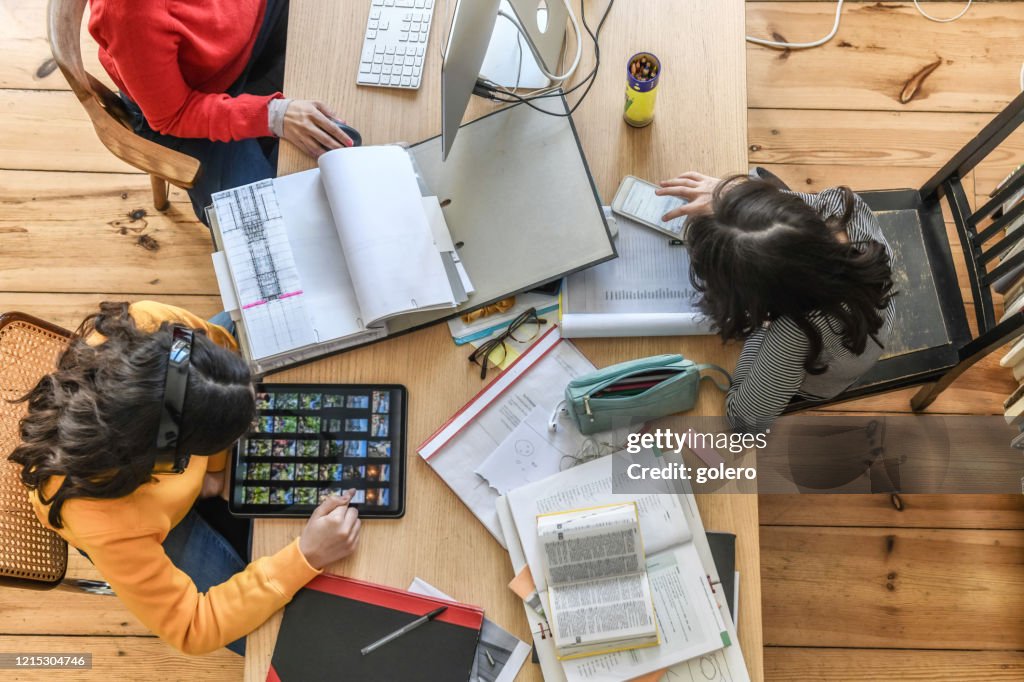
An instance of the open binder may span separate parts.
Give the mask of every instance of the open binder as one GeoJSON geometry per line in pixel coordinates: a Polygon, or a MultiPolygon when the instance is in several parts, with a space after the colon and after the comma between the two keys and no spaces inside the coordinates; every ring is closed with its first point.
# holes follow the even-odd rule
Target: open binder
{"type": "Polygon", "coordinates": [[[463,125],[454,153],[442,164],[440,136],[406,148],[391,146],[336,150],[321,156],[320,168],[247,186],[244,197],[219,192],[208,212],[217,251],[213,257],[224,305],[235,321],[242,351],[257,376],[425,326],[519,293],[616,256],[595,187],[571,118],[551,116],[516,104],[463,125]],[[382,245],[377,235],[382,229],[401,240],[382,245]],[[408,297],[409,281],[415,282],[416,296],[408,297]]]}

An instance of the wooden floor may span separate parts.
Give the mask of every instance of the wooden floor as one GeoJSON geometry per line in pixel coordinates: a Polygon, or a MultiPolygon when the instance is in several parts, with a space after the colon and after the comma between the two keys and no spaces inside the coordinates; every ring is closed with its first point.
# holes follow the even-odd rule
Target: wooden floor
{"type": "MultiPolygon", "coordinates": [[[[973,496],[764,496],[761,502],[765,659],[768,680],[1024,680],[1024,505],[1020,496],[973,496]]],[[[847,2],[839,37],[823,48],[795,53],[748,47],[749,162],[769,167],[796,188],[814,190],[839,183],[862,189],[918,185],[1015,95],[1024,51],[1024,2],[977,2],[957,24],[936,24],[919,17],[910,2],[847,2]]],[[[184,194],[175,191],[170,211],[154,213],[147,179],[115,159],[97,142],[83,112],[50,60],[44,34],[44,0],[0,0],[0,310],[23,310],[71,327],[102,299],[160,298],[208,316],[219,309],[207,231],[194,220],[184,194]]],[[[0,589],[0,652],[94,653],[93,673],[63,675],[70,679],[241,679],[241,661],[227,652],[204,658],[183,657],[152,637],[116,600],[65,589],[47,593],[0,589]]],[[[758,2],[748,2],[748,33],[803,41],[823,35],[832,24],[833,1],[758,2]]],[[[993,361],[974,369],[936,402],[934,412],[994,414],[1016,383],[993,361]]],[[[969,192],[982,197],[1016,164],[1024,161],[1023,132],[968,179],[969,192]]],[[[841,408],[865,411],[906,412],[910,394],[898,393],[841,408]]],[[[924,3],[933,14],[949,17],[961,3],[924,3]]],[[[70,574],[87,577],[93,574],[87,562],[74,558],[70,574]]],[[[92,47],[85,46],[87,65],[99,75],[92,47]]],[[[683,125],[661,111],[657,125],[683,125]]]]}

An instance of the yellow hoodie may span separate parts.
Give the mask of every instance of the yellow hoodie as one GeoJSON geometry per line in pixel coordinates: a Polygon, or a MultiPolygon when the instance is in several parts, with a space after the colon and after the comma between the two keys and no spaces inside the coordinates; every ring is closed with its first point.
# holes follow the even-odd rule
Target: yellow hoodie
{"type": "MultiPolygon", "coordinates": [[[[156,634],[184,653],[201,654],[216,650],[256,629],[319,572],[308,564],[296,540],[274,555],[257,559],[227,581],[202,594],[187,575],[174,566],[161,547],[170,530],[183,519],[199,496],[206,473],[224,470],[227,452],[211,456],[193,456],[183,474],[158,475],[155,481],[143,485],[125,497],[114,499],[77,498],[66,501],[62,509],[63,529],[54,529],[73,546],[85,552],[127,607],[156,634]]],[[[238,350],[233,337],[222,328],[177,307],[147,301],[131,304],[130,312],[140,330],[155,330],[166,320],[204,330],[210,338],[223,347],[238,350]]],[[[29,493],[39,520],[48,527],[48,505],[41,504],[34,490],[29,493]]],[[[43,487],[47,497],[55,492],[64,477],[51,477],[43,487]]]]}

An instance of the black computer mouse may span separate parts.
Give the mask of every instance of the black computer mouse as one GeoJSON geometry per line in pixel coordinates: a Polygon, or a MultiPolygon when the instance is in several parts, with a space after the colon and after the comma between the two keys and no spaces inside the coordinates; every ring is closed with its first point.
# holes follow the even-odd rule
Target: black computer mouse
{"type": "Polygon", "coordinates": [[[347,135],[352,139],[354,148],[362,145],[362,141],[361,134],[354,128],[344,123],[336,121],[336,125],[347,135]]]}

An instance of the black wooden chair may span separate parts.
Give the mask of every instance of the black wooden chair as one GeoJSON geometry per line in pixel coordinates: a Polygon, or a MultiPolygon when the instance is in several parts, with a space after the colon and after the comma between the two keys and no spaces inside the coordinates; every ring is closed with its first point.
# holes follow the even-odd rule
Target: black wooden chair
{"type": "Polygon", "coordinates": [[[982,358],[1024,333],[1024,310],[999,321],[994,312],[992,286],[997,280],[1024,267],[1024,250],[1007,257],[1007,253],[1024,235],[1024,227],[1005,234],[1005,228],[1024,216],[1024,201],[1004,213],[1001,206],[1024,187],[1024,172],[1019,171],[979,209],[973,212],[961,181],[1024,122],[1024,92],[1016,98],[921,188],[858,192],[876,214],[894,251],[893,267],[897,291],[895,328],[882,360],[856,384],[835,398],[827,401],[794,400],[785,411],[790,412],[845,401],[912,386],[922,386],[910,402],[914,412],[926,409],[942,391],[982,358]],[[943,217],[943,200],[949,206],[967,265],[967,275],[974,303],[978,334],[971,333],[943,217]]]}

